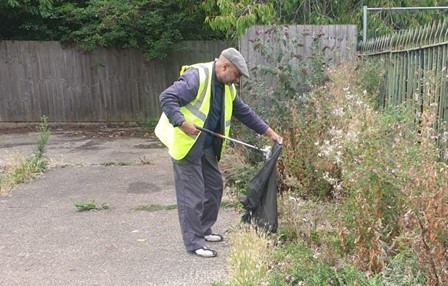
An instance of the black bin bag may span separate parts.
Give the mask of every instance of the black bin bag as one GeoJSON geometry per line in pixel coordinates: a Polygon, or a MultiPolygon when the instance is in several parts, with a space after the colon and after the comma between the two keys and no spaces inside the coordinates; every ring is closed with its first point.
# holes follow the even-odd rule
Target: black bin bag
{"type": "Polygon", "coordinates": [[[246,196],[241,196],[240,201],[244,208],[245,212],[242,217],[242,221],[245,223],[253,223],[268,232],[275,233],[277,230],[278,225],[277,204],[277,192],[276,169],[276,164],[282,149],[282,145],[275,142],[271,149],[270,155],[262,167],[249,183],[246,196]]]}

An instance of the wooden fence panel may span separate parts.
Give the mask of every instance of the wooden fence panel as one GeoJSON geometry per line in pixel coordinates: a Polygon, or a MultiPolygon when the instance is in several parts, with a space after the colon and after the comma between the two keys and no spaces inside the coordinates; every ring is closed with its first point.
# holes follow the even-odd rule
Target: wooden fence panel
{"type": "MultiPolygon", "coordinates": [[[[353,59],[356,53],[356,45],[357,31],[355,25],[295,25],[293,26],[284,26],[288,31],[290,37],[298,40],[300,44],[296,49],[296,54],[303,57],[309,57],[313,56],[312,44],[314,38],[319,38],[319,44],[321,48],[327,47],[326,52],[326,56],[330,65],[336,65],[344,61],[353,59]]],[[[246,59],[250,70],[257,65],[264,63],[264,59],[260,54],[255,52],[254,44],[254,40],[258,38],[265,40],[268,35],[264,32],[268,30],[273,26],[267,26],[255,25],[250,27],[244,36],[239,40],[240,51],[246,59]]]]}
{"type": "Polygon", "coordinates": [[[164,61],[146,61],[140,52],[134,49],[97,49],[91,52],[84,52],[71,48],[64,48],[57,42],[19,41],[0,41],[0,122],[16,122],[39,121],[42,115],[46,115],[53,122],[127,122],[143,122],[157,119],[161,112],[158,99],[160,93],[177,79],[181,65],[213,60],[228,44],[222,41],[204,42],[184,42],[180,51],[164,61]]]}

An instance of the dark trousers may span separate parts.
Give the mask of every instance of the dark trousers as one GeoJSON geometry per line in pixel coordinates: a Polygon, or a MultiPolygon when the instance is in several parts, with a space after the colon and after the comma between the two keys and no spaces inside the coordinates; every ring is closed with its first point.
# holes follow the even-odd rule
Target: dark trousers
{"type": "Polygon", "coordinates": [[[193,251],[205,245],[204,236],[212,233],[211,229],[217,219],[223,192],[223,181],[214,152],[212,148],[207,148],[203,152],[201,157],[193,160],[173,160],[173,164],[175,185],[179,220],[183,240],[187,251],[193,251]]]}

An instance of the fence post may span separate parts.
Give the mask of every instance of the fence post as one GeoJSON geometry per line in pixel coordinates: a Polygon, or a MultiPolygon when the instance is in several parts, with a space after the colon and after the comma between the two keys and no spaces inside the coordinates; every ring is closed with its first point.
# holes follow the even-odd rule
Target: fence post
{"type": "Polygon", "coordinates": [[[368,14],[367,6],[363,6],[363,42],[365,45],[366,39],[367,22],[367,12],[368,14]]]}

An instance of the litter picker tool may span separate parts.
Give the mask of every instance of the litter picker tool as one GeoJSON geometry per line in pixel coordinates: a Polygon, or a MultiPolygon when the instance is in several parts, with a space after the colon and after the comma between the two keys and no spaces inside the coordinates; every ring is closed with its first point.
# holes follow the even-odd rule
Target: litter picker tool
{"type": "Polygon", "coordinates": [[[222,134],[217,133],[202,127],[196,126],[195,125],[196,129],[197,129],[201,131],[217,137],[231,141],[236,143],[241,144],[245,146],[256,150],[263,153],[266,159],[267,159],[270,157],[270,153],[271,153],[270,147],[268,147],[265,149],[261,149],[257,147],[242,141],[235,139],[229,137],[222,134]]]}

